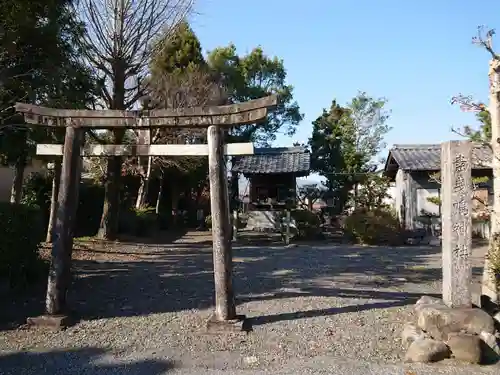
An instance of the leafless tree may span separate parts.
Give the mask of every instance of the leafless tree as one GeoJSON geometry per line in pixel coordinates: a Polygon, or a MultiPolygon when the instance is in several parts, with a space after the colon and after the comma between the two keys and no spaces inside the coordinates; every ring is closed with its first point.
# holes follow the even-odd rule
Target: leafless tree
{"type": "Polygon", "coordinates": [[[477,27],[477,35],[474,37],[472,39],[473,44],[480,45],[478,46],[482,47],[491,54],[491,57],[496,60],[500,60],[500,55],[496,53],[493,49],[493,45],[492,40],[495,33],[495,29],[490,29],[482,25],[477,27]]]}
{"type": "MultiPolygon", "coordinates": [[[[100,100],[103,106],[109,109],[125,109],[132,108],[140,97],[144,95],[142,82],[146,76],[148,63],[154,48],[153,40],[160,32],[167,35],[186,17],[193,7],[194,0],[81,0],[78,5],[80,14],[87,26],[88,32],[84,38],[82,48],[88,61],[100,79],[100,100]]],[[[107,164],[105,201],[99,235],[104,238],[114,238],[117,232],[119,201],[119,188],[122,157],[111,157],[107,164]]],[[[113,143],[121,143],[125,134],[125,130],[113,130],[113,143]]]]}
{"type": "MultiPolygon", "coordinates": [[[[203,68],[191,68],[184,72],[167,74],[156,76],[148,82],[148,104],[151,108],[174,109],[221,104],[226,100],[224,91],[219,83],[218,78],[203,68]]],[[[154,168],[158,169],[162,176],[165,169],[173,167],[184,172],[197,165],[201,162],[199,158],[193,157],[179,157],[175,158],[161,156],[163,157],[148,157],[146,163],[137,158],[136,173],[142,178],[137,197],[136,208],[140,208],[145,205],[149,182],[154,168]]],[[[156,129],[150,138],[152,143],[191,144],[202,143],[206,138],[205,129],[191,129],[185,130],[165,129],[156,129]]]]}
{"type": "Polygon", "coordinates": [[[477,31],[477,35],[471,39],[473,43],[483,48],[490,54],[491,58],[489,65],[489,103],[487,106],[482,103],[474,101],[471,96],[458,95],[452,99],[452,104],[459,104],[462,110],[470,112],[478,112],[486,110],[490,113],[491,119],[491,140],[489,145],[492,151],[493,189],[494,199],[490,218],[491,224],[491,234],[489,250],[485,258],[482,288],[482,296],[491,303],[498,305],[500,302],[500,55],[494,51],[493,42],[494,30],[479,26],[477,31]]]}

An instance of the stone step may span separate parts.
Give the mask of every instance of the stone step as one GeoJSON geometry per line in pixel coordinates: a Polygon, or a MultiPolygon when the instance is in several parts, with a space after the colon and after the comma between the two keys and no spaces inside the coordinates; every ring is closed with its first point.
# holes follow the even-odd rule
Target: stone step
{"type": "MultiPolygon", "coordinates": [[[[273,211],[248,211],[248,217],[247,224],[245,229],[248,230],[262,231],[269,230],[281,231],[281,212],[273,211]]],[[[291,224],[292,228],[294,226],[293,221],[291,224]]]]}

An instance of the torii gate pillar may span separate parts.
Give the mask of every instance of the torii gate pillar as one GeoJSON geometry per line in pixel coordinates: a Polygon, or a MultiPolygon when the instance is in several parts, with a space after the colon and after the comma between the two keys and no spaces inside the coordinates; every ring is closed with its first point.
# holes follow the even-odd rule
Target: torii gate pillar
{"type": "Polygon", "coordinates": [[[215,312],[207,324],[207,328],[212,331],[239,331],[244,328],[244,316],[236,315],[236,311],[232,281],[232,257],[228,193],[225,154],[246,154],[249,145],[253,154],[253,145],[243,144],[224,145],[222,128],[256,123],[265,120],[269,110],[277,106],[277,95],[271,96],[237,104],[213,107],[187,108],[176,110],[151,110],[144,114],[133,111],[106,110],[102,111],[55,109],[20,103],[15,104],[17,112],[23,113],[26,122],[30,124],[53,127],[66,127],[66,135],[64,147],[60,145],[37,145],[37,154],[54,155],[64,154],[58,203],[58,211],[53,243],[51,265],[47,293],[46,314],[40,317],[28,319],[28,323],[61,328],[67,325],[67,317],[66,294],[69,288],[71,271],[72,233],[79,187],[81,155],[94,156],[140,155],[144,156],[163,155],[208,155],[213,235],[213,247],[215,290],[215,312]],[[86,150],[81,148],[83,128],[102,129],[129,128],[208,127],[208,145],[113,145],[93,146],[86,150]],[[230,146],[235,146],[234,153],[230,150],[230,146]]]}
{"type": "Polygon", "coordinates": [[[230,220],[226,166],[224,159],[224,146],[222,129],[218,126],[209,126],[208,131],[208,151],[210,194],[212,221],[213,255],[215,290],[215,310],[214,314],[207,323],[207,330],[212,331],[240,331],[244,328],[245,316],[236,314],[232,275],[232,252],[230,220]]]}

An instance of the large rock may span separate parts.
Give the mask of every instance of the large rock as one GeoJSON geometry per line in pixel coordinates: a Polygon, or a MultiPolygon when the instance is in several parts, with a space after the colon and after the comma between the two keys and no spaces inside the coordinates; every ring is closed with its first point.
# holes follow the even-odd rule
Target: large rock
{"type": "Polygon", "coordinates": [[[417,301],[414,308],[416,312],[418,312],[423,308],[430,305],[436,305],[443,306],[444,308],[445,305],[442,299],[437,298],[425,295],[424,295],[417,301]]]}
{"type": "Polygon", "coordinates": [[[426,363],[439,361],[450,357],[450,351],[448,347],[444,342],[431,339],[427,338],[422,338],[414,341],[409,347],[405,357],[405,362],[417,362],[426,363]]]}
{"type": "Polygon", "coordinates": [[[495,330],[495,326],[493,318],[488,314],[482,310],[477,308],[450,308],[442,304],[434,303],[436,304],[426,304],[422,305],[417,309],[418,327],[430,334],[434,339],[447,341],[449,333],[461,332],[465,332],[479,335],[482,332],[494,334],[495,330]]]}
{"type": "Polygon", "coordinates": [[[421,329],[414,324],[412,323],[406,323],[403,328],[402,335],[402,340],[403,346],[404,348],[408,348],[413,342],[419,339],[428,338],[430,338],[421,329]]]}
{"type": "Polygon", "coordinates": [[[480,338],[476,335],[463,333],[450,333],[448,336],[448,340],[446,343],[450,350],[453,358],[460,361],[469,363],[473,364],[477,364],[481,362],[481,342],[480,338]]]}
{"type": "Polygon", "coordinates": [[[497,312],[493,317],[494,321],[495,319],[495,324],[500,327],[500,312],[497,312]]]}

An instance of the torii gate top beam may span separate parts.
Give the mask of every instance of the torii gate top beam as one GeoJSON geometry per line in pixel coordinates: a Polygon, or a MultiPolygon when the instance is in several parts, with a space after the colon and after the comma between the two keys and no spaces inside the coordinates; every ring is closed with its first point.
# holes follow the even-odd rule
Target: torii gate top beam
{"type": "Polygon", "coordinates": [[[93,128],[143,128],[166,127],[206,127],[211,125],[234,126],[256,123],[265,119],[268,113],[268,109],[272,109],[278,105],[277,95],[271,95],[262,98],[236,104],[216,106],[170,109],[159,109],[139,111],[104,110],[81,110],[48,108],[24,103],[16,103],[15,107],[16,111],[24,114],[25,121],[31,124],[55,127],[74,126],[93,128]]]}

